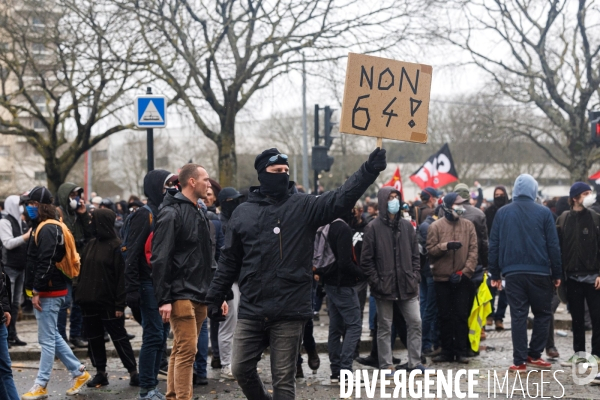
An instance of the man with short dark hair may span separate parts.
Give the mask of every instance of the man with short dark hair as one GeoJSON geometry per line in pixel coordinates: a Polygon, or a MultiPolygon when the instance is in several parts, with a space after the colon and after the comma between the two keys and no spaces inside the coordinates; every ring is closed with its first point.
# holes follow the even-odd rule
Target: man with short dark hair
{"type": "Polygon", "coordinates": [[[146,205],[140,202],[135,204],[139,207],[129,218],[125,226],[128,230],[122,249],[125,260],[125,279],[126,301],[129,307],[133,309],[138,309],[141,315],[142,332],[142,344],[139,357],[139,370],[140,386],[139,399],[148,400],[161,400],[165,397],[157,389],[159,371],[164,348],[169,330],[169,324],[164,324],[158,310],[158,306],[154,291],[154,285],[152,279],[152,270],[146,260],[145,245],[154,228],[155,219],[159,212],[159,208],[167,191],[177,192],[176,186],[179,177],[165,170],[157,169],[148,173],[144,178],[144,193],[148,200],[146,205]]]}
{"type": "Polygon", "coordinates": [[[272,148],[257,156],[255,162],[260,186],[250,188],[248,201],[238,206],[229,222],[222,255],[208,294],[209,312],[213,317],[219,317],[221,304],[238,276],[241,295],[234,344],[232,371],[247,398],[251,400],[268,399],[286,400],[295,398],[295,385],[296,363],[304,325],[312,316],[312,260],[315,234],[318,228],[348,213],[358,200],[386,166],[385,151],[378,148],[370,155],[368,161],[338,189],[315,196],[295,192],[294,183],[289,181],[288,156],[272,148]],[[267,392],[256,370],[258,360],[266,347],[270,347],[273,382],[273,397],[267,392]]]}
{"type": "MultiPolygon", "coordinates": [[[[181,192],[166,194],[157,218],[152,244],[152,254],[151,261],[155,295],[159,306],[159,310],[164,323],[170,322],[174,335],[174,341],[169,362],[166,398],[170,400],[183,399],[191,399],[193,392],[193,366],[197,349],[197,341],[203,322],[207,315],[205,297],[210,283],[212,250],[208,220],[198,205],[198,199],[205,198],[210,185],[208,172],[201,166],[196,164],[186,164],[179,173],[181,192]]],[[[227,303],[223,303],[223,313],[227,312],[227,303]]]]}

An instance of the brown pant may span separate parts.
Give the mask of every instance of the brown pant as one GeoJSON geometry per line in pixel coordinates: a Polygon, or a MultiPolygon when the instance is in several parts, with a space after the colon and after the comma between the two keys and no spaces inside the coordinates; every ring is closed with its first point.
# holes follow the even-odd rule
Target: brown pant
{"type": "Polygon", "coordinates": [[[188,400],[192,399],[193,393],[193,366],[197,349],[197,343],[202,324],[207,315],[207,306],[203,304],[194,302],[190,300],[176,300],[172,305],[171,317],[170,321],[172,330],[174,334],[174,340],[169,362],[167,381],[167,389],[166,398],[169,400],[188,400]]]}

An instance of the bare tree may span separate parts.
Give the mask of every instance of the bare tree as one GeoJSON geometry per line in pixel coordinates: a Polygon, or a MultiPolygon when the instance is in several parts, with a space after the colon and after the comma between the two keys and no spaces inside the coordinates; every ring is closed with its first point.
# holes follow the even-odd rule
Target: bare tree
{"type": "Polygon", "coordinates": [[[171,102],[183,105],[204,134],[217,145],[219,157],[219,179],[222,185],[234,184],[237,166],[235,128],[236,117],[248,104],[255,93],[270,85],[280,76],[303,61],[300,53],[303,49],[309,65],[325,60],[345,57],[348,49],[366,52],[390,48],[405,39],[413,17],[423,10],[424,4],[406,0],[384,0],[369,4],[358,0],[277,0],[273,1],[253,0],[246,1],[226,0],[109,0],[125,9],[124,18],[135,18],[135,32],[145,46],[136,63],[147,67],[152,74],[173,90],[174,96],[171,102]]]}
{"type": "Polygon", "coordinates": [[[120,121],[120,110],[131,103],[124,99],[124,93],[144,82],[132,76],[136,73],[127,61],[130,49],[123,45],[111,51],[120,54],[117,62],[106,46],[123,30],[123,22],[116,17],[118,9],[100,8],[94,1],[60,0],[49,2],[33,0],[6,0],[0,10],[0,134],[23,136],[43,159],[49,188],[55,191],[83,153],[105,138],[130,126],[120,121]]]}
{"type": "Polygon", "coordinates": [[[592,164],[600,159],[600,152],[591,141],[588,110],[598,106],[600,81],[600,38],[598,34],[600,10],[591,0],[568,1],[564,0],[481,0],[467,1],[458,0],[444,3],[448,8],[449,20],[442,21],[437,33],[441,38],[468,52],[472,57],[473,63],[490,75],[493,84],[487,89],[500,93],[504,99],[516,104],[514,112],[523,118],[514,118],[498,121],[500,129],[506,129],[514,135],[527,139],[545,152],[548,158],[569,171],[573,180],[586,180],[588,171],[592,164]],[[464,26],[456,26],[456,21],[464,21],[464,26]]]}

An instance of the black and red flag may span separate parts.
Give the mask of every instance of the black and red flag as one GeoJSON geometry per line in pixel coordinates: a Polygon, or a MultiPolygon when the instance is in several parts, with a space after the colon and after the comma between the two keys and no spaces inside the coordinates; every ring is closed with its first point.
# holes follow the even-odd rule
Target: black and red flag
{"type": "Polygon", "coordinates": [[[458,180],[458,175],[455,168],[448,144],[446,143],[439,151],[428,158],[428,159],[415,173],[410,176],[410,180],[416,184],[422,189],[429,186],[437,189],[458,180]]]}

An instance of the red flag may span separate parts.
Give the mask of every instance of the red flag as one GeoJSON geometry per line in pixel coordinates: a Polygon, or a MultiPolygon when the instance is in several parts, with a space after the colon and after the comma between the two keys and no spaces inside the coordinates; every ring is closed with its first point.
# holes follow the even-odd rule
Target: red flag
{"type": "Polygon", "coordinates": [[[382,187],[393,187],[401,193],[402,197],[403,197],[402,179],[401,177],[400,170],[399,166],[398,166],[391,179],[391,180],[384,184],[382,187]]]}
{"type": "Polygon", "coordinates": [[[600,184],[600,170],[595,173],[596,174],[591,175],[588,179],[593,182],[597,184],[600,184]]]}
{"type": "Polygon", "coordinates": [[[435,188],[441,187],[458,180],[458,175],[455,168],[448,144],[446,143],[438,152],[429,157],[429,159],[409,178],[414,182],[422,189],[428,186],[435,188]]]}

